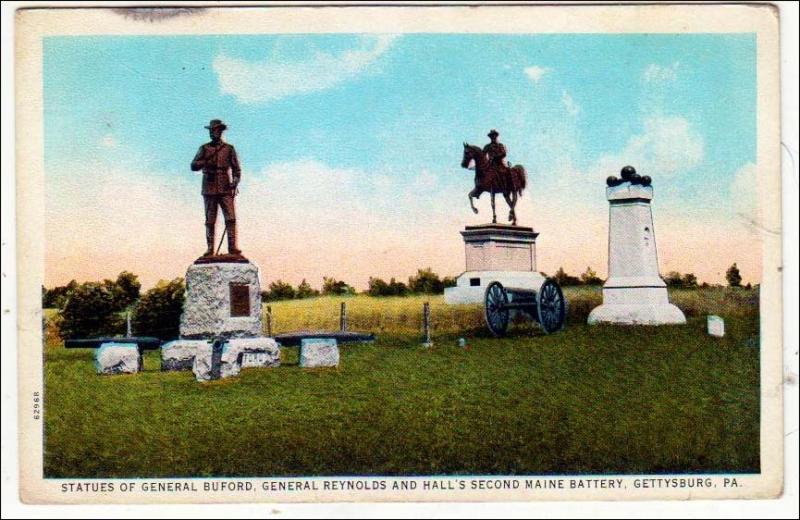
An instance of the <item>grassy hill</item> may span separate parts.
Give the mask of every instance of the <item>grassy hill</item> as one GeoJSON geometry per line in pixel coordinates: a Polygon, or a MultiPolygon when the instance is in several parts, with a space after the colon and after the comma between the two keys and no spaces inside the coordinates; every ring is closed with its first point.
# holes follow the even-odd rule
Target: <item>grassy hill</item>
{"type": "Polygon", "coordinates": [[[704,472],[757,472],[759,467],[759,390],[758,299],[756,291],[720,289],[673,291],[671,300],[685,311],[690,322],[684,326],[640,327],[586,326],[584,317],[601,299],[598,288],[569,289],[570,319],[564,332],[546,336],[528,322],[514,324],[507,339],[488,338],[479,306],[444,306],[441,296],[320,298],[271,303],[275,331],[338,327],[339,301],[347,301],[350,328],[379,334],[374,345],[344,345],[339,369],[308,370],[297,367],[297,348],[284,348],[282,368],[245,370],[236,378],[199,385],[190,372],[160,373],[158,351],[145,355],[145,372],[135,375],[99,376],[94,373],[92,350],[66,350],[54,330],[55,315],[47,316],[45,356],[45,475],[51,477],[283,476],[300,475],[505,474],[704,472]],[[423,301],[432,306],[434,348],[421,348],[419,332],[423,301]],[[720,314],[726,321],[727,336],[720,339],[705,335],[705,314],[720,314]],[[467,349],[457,347],[460,336],[467,340],[467,349]]]}

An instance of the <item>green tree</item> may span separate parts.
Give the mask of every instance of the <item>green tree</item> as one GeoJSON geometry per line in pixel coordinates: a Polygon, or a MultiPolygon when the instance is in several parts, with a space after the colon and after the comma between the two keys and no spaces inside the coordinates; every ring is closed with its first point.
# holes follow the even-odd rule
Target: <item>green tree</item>
{"type": "Polygon", "coordinates": [[[734,263],[726,270],[726,278],[727,282],[730,287],[740,287],[742,279],[741,275],[736,263],[734,263]]]}
{"type": "Polygon", "coordinates": [[[116,280],[105,279],[102,283],[113,296],[114,304],[117,310],[121,310],[125,309],[137,300],[139,296],[141,285],[136,275],[127,271],[123,271],[118,276],[116,280]]]}
{"type": "Polygon", "coordinates": [[[580,285],[581,281],[580,279],[574,276],[567,274],[563,268],[564,267],[560,267],[553,277],[553,278],[559,286],[563,287],[580,285]]]}
{"type": "Polygon", "coordinates": [[[681,278],[681,287],[686,288],[698,288],[698,281],[696,276],[692,273],[685,273],[681,278]]]}
{"type": "Polygon", "coordinates": [[[407,286],[405,283],[397,281],[393,276],[388,285],[388,290],[390,295],[395,296],[406,296],[409,291],[407,286]]]}
{"type": "Polygon", "coordinates": [[[665,275],[664,280],[667,286],[672,287],[682,287],[683,281],[683,277],[680,272],[674,271],[670,271],[665,275]]]}
{"type": "Polygon", "coordinates": [[[267,298],[270,301],[293,299],[295,296],[295,290],[292,285],[279,279],[270,283],[267,298]]]}
{"type": "Polygon", "coordinates": [[[64,307],[66,301],[71,293],[79,284],[74,279],[64,286],[58,286],[51,289],[47,289],[43,288],[42,303],[42,308],[56,308],[60,309],[64,307]]]}
{"type": "Polygon", "coordinates": [[[115,283],[117,287],[117,293],[120,299],[119,304],[124,309],[139,299],[140,295],[141,285],[137,275],[127,271],[122,271],[118,276],[115,283]]]}
{"type": "Polygon", "coordinates": [[[587,266],[586,271],[581,274],[580,278],[582,283],[586,285],[601,285],[603,282],[603,280],[597,276],[597,274],[591,267],[587,266]]]}
{"type": "Polygon", "coordinates": [[[356,292],[354,288],[345,282],[340,280],[337,280],[333,277],[324,277],[323,280],[322,295],[352,295],[356,292]]]}
{"type": "Polygon", "coordinates": [[[367,293],[371,296],[377,297],[380,296],[386,296],[388,293],[388,289],[389,285],[383,280],[379,278],[374,277],[370,277],[368,281],[368,286],[367,293]]]}
{"type": "Polygon", "coordinates": [[[307,281],[304,278],[298,286],[295,294],[296,298],[300,299],[314,297],[320,294],[319,290],[313,289],[307,281]]]}
{"type": "Polygon", "coordinates": [[[121,334],[125,330],[123,318],[117,313],[118,309],[114,294],[106,284],[95,282],[87,282],[76,287],[70,293],[61,312],[62,322],[60,328],[60,334],[63,339],[87,337],[88,338],[109,335],[121,334]]]}
{"type": "Polygon", "coordinates": [[[408,292],[408,287],[403,282],[398,282],[395,278],[391,278],[388,283],[380,278],[370,277],[368,283],[368,287],[367,294],[378,297],[379,296],[405,296],[408,292]]]}
{"type": "Polygon", "coordinates": [[[443,293],[444,285],[438,274],[434,273],[430,267],[423,269],[418,269],[417,274],[410,277],[408,283],[409,290],[414,293],[431,294],[439,294],[443,293]]]}
{"type": "Polygon", "coordinates": [[[183,278],[176,278],[170,281],[161,280],[154,287],[143,294],[134,308],[132,319],[132,328],[135,335],[142,336],[152,336],[167,340],[179,337],[180,319],[185,298],[185,284],[183,278]]]}

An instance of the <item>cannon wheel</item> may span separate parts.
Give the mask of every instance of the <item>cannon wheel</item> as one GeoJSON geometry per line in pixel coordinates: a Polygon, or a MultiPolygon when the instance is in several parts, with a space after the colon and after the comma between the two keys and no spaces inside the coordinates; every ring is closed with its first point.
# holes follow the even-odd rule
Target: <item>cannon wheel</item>
{"type": "Polygon", "coordinates": [[[564,297],[562,291],[557,283],[551,279],[547,279],[542,285],[537,293],[537,308],[538,320],[545,333],[551,333],[562,329],[564,325],[566,312],[566,306],[564,297]]]}
{"type": "Polygon", "coordinates": [[[509,321],[508,296],[506,291],[500,282],[495,281],[489,284],[485,292],[485,303],[484,307],[485,313],[485,320],[490,331],[494,336],[499,337],[505,335],[509,321]]]}

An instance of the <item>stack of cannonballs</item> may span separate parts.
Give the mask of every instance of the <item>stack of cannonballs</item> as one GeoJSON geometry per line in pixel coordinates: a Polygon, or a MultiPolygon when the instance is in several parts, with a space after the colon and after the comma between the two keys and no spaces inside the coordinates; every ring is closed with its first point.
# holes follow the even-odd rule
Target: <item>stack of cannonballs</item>
{"type": "Polygon", "coordinates": [[[625,182],[629,182],[634,185],[639,184],[643,186],[648,186],[651,184],[652,180],[650,176],[640,176],[632,166],[625,166],[620,170],[621,179],[614,176],[609,176],[607,179],[607,186],[612,187],[617,186],[625,182]]]}

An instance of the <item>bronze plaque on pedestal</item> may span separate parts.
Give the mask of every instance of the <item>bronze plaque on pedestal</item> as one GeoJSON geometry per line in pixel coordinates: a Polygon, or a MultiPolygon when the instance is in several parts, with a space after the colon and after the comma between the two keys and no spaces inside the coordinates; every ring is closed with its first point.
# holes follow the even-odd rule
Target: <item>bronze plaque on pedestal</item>
{"type": "Polygon", "coordinates": [[[249,284],[230,283],[230,288],[230,313],[231,317],[246,317],[250,315],[250,300],[249,296],[250,288],[249,284]]]}

